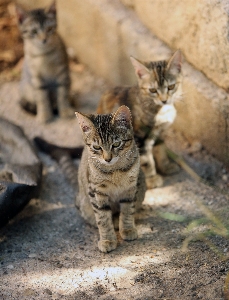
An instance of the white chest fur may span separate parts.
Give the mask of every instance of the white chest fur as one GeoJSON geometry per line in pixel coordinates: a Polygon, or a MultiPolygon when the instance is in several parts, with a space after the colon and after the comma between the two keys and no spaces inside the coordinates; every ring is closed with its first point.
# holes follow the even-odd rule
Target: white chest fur
{"type": "Polygon", "coordinates": [[[156,116],[156,121],[155,123],[156,127],[161,126],[165,127],[164,126],[168,127],[174,122],[177,113],[175,108],[174,105],[170,104],[165,104],[167,105],[163,105],[156,116]]]}

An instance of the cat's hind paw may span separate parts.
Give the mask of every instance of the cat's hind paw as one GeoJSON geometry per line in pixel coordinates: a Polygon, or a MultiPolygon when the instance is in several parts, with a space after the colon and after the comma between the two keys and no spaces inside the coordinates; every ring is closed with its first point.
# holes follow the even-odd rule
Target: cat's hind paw
{"type": "Polygon", "coordinates": [[[149,177],[145,178],[147,187],[147,189],[152,189],[154,188],[163,186],[163,180],[162,176],[161,176],[157,174],[156,175],[149,177]]]}
{"type": "Polygon", "coordinates": [[[121,237],[125,240],[130,241],[137,239],[138,237],[137,229],[135,228],[131,228],[133,229],[121,230],[120,233],[121,237]]]}
{"type": "Polygon", "coordinates": [[[98,243],[98,247],[100,251],[106,253],[111,251],[115,249],[116,249],[117,245],[117,240],[100,240],[98,243]]]}
{"type": "Polygon", "coordinates": [[[173,162],[169,162],[169,163],[165,165],[160,167],[159,172],[160,172],[165,175],[170,175],[178,173],[180,171],[180,167],[175,163],[173,162]]]}

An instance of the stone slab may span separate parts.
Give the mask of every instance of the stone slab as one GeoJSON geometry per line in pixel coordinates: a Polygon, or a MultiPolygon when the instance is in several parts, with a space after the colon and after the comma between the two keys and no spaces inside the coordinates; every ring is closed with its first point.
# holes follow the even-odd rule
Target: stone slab
{"type": "Polygon", "coordinates": [[[199,70],[203,72],[208,78],[227,91],[229,90],[229,40],[228,36],[229,10],[229,2],[226,0],[188,0],[184,1],[174,0],[121,0],[124,5],[133,9],[141,21],[146,26],[158,37],[174,49],[178,48],[182,50],[187,60],[199,70]]]}

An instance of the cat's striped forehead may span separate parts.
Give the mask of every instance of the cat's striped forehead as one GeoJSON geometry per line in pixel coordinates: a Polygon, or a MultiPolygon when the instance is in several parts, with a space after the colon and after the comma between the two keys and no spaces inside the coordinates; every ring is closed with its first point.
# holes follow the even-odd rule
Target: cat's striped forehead
{"type": "Polygon", "coordinates": [[[112,127],[112,114],[109,114],[105,115],[91,115],[90,118],[94,126],[95,131],[91,131],[94,132],[91,137],[91,135],[90,134],[90,139],[92,138],[98,141],[98,137],[100,141],[101,140],[102,143],[107,143],[113,135],[114,131],[112,127]]]}
{"type": "Polygon", "coordinates": [[[52,26],[55,27],[56,25],[56,19],[54,14],[50,14],[46,13],[44,9],[36,9],[28,12],[27,11],[27,16],[24,21],[22,25],[22,26],[26,27],[29,26],[36,25],[41,28],[48,26],[52,26]]]}
{"type": "Polygon", "coordinates": [[[95,132],[96,130],[96,135],[101,139],[102,143],[106,143],[112,141],[113,139],[117,139],[117,136],[123,136],[121,135],[131,134],[131,130],[126,126],[121,123],[113,122],[113,120],[114,114],[101,114],[97,115],[90,115],[90,119],[92,122],[94,126],[95,132]]]}
{"type": "Polygon", "coordinates": [[[43,25],[45,22],[47,18],[47,17],[43,9],[37,9],[30,12],[30,18],[34,21],[43,25]]]}
{"type": "Polygon", "coordinates": [[[102,136],[104,132],[111,132],[112,126],[112,120],[113,116],[112,114],[108,114],[104,115],[101,114],[96,116],[92,115],[91,118],[90,118],[93,123],[95,127],[95,128],[99,134],[100,135],[102,136]]]}
{"type": "Polygon", "coordinates": [[[166,78],[167,64],[168,64],[167,61],[163,60],[164,61],[158,61],[145,63],[145,65],[153,74],[159,85],[159,86],[163,86],[165,78],[166,78]]]}

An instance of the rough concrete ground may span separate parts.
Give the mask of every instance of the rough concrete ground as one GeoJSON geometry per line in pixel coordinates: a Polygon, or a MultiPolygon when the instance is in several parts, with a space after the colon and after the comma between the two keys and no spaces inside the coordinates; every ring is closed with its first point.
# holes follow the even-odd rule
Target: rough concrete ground
{"type": "MultiPolygon", "coordinates": [[[[0,231],[0,299],[84,299],[88,300],[93,299],[139,299],[229,299],[224,290],[224,285],[229,269],[229,263],[202,241],[191,242],[186,253],[181,249],[186,236],[184,231],[191,220],[203,217],[204,213],[197,204],[197,200],[201,200],[212,211],[219,214],[227,226],[229,214],[228,197],[226,193],[229,177],[226,168],[203,150],[195,153],[195,145],[190,145],[177,133],[171,131],[167,138],[167,144],[178,153],[182,153],[187,161],[198,174],[215,183],[214,188],[195,181],[184,171],[174,176],[166,177],[164,187],[147,191],[144,208],[138,216],[137,225],[139,236],[138,240],[130,242],[123,241],[119,236],[119,244],[116,250],[108,254],[100,253],[97,247],[98,231],[85,223],[74,206],[74,190],[65,179],[57,164],[46,155],[38,153],[44,165],[42,190],[38,199],[33,199],[19,215],[0,231]],[[173,220],[178,213],[180,222],[173,220]]],[[[82,141],[76,119],[64,121],[57,119],[46,125],[39,125],[33,117],[20,110],[19,106],[18,81],[0,84],[0,114],[22,127],[29,138],[39,135],[57,144],[69,146],[80,145],[82,141]]],[[[78,101],[78,110],[86,112],[93,111],[101,93],[107,86],[101,79],[94,78],[83,65],[74,65],[72,75],[73,81],[72,90],[78,101]]],[[[219,235],[209,237],[209,241],[226,257],[229,251],[229,241],[219,235]]],[[[199,225],[196,232],[206,229],[208,225],[199,225]]]]}

